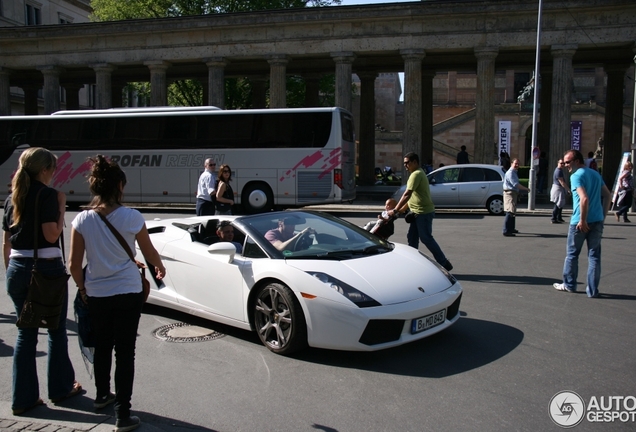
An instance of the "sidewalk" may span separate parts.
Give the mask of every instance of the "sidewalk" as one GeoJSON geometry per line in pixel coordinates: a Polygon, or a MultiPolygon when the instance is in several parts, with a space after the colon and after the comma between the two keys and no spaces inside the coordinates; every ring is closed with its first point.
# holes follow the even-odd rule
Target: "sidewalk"
{"type": "MultiPolygon", "coordinates": [[[[115,430],[115,417],[112,409],[103,409],[104,413],[96,413],[92,408],[92,400],[79,396],[56,405],[45,399],[45,405],[37,407],[20,416],[12,416],[11,411],[11,403],[7,401],[0,401],[0,432],[15,432],[26,431],[53,432],[111,432],[115,430]]],[[[144,422],[143,413],[133,413],[141,418],[142,424],[135,430],[150,432],[161,431],[161,429],[144,422]]]]}

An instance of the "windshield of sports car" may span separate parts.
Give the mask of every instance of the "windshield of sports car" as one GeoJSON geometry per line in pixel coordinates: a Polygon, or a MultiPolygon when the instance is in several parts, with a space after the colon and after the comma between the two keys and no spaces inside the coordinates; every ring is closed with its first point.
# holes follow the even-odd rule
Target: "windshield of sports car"
{"type": "Polygon", "coordinates": [[[285,211],[249,216],[240,218],[240,223],[244,224],[271,257],[286,259],[312,259],[345,260],[390,252],[394,245],[359,227],[344,220],[325,213],[305,211],[285,211]]]}

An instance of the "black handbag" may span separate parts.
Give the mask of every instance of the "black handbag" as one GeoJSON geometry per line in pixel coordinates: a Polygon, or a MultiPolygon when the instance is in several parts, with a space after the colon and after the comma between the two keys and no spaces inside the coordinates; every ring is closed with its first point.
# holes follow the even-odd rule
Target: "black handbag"
{"type": "Polygon", "coordinates": [[[405,222],[410,224],[415,221],[416,215],[416,214],[410,211],[408,211],[405,216],[405,222]]]}
{"type": "MultiPolygon", "coordinates": [[[[38,254],[38,243],[39,197],[42,188],[36,196],[35,213],[34,262],[31,279],[26,299],[19,318],[16,323],[17,327],[22,328],[44,328],[53,330],[58,328],[61,312],[64,304],[67,300],[69,274],[66,273],[58,276],[51,276],[43,274],[37,270],[38,254]]],[[[61,244],[62,252],[64,252],[63,234],[62,233],[61,244]]]]}

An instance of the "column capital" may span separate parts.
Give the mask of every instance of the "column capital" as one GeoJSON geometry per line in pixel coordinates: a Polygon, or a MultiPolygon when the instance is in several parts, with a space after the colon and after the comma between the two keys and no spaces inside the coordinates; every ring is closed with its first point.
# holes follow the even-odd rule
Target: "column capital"
{"type": "Polygon", "coordinates": [[[401,49],[399,52],[401,56],[402,56],[404,60],[422,60],[425,58],[426,54],[425,50],[421,49],[401,49]]]}
{"type": "Polygon", "coordinates": [[[330,55],[335,62],[338,63],[351,63],[355,60],[356,56],[354,52],[346,51],[344,52],[334,52],[330,53],[330,55]]]}
{"type": "Polygon", "coordinates": [[[227,66],[230,62],[230,61],[223,57],[208,57],[210,58],[205,58],[201,60],[206,64],[207,67],[223,67],[227,66]]]}
{"type": "Polygon", "coordinates": [[[287,65],[290,61],[289,57],[285,54],[270,54],[265,57],[270,65],[287,65]]]}
{"type": "Polygon", "coordinates": [[[474,51],[475,56],[479,59],[494,59],[498,55],[499,49],[498,47],[476,47],[475,46],[474,51]]]}
{"type": "Polygon", "coordinates": [[[113,65],[108,63],[98,63],[94,64],[90,64],[89,67],[93,69],[96,72],[111,72],[115,70],[116,66],[113,65]]]}
{"type": "Polygon", "coordinates": [[[377,71],[363,71],[359,72],[356,72],[361,81],[368,80],[375,80],[378,76],[379,75],[377,71]]]}
{"type": "Polygon", "coordinates": [[[574,44],[561,44],[557,45],[551,45],[551,54],[553,58],[561,58],[572,57],[576,52],[578,45],[574,44]]]}
{"type": "Polygon", "coordinates": [[[151,71],[165,71],[171,66],[171,62],[163,61],[159,60],[161,61],[145,61],[143,64],[148,67],[151,71]]]}
{"type": "Polygon", "coordinates": [[[38,65],[37,70],[41,71],[43,75],[58,75],[64,71],[64,69],[56,65],[45,65],[43,66],[39,66],[38,65]]]}

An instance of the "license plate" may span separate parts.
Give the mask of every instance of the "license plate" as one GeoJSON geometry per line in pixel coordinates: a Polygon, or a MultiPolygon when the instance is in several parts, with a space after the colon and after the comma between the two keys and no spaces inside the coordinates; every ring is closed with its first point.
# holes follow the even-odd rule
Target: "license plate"
{"type": "Polygon", "coordinates": [[[415,319],[412,321],[411,332],[413,334],[418,333],[424,331],[441,324],[445,321],[446,310],[444,309],[437,312],[427,316],[415,319]]]}

